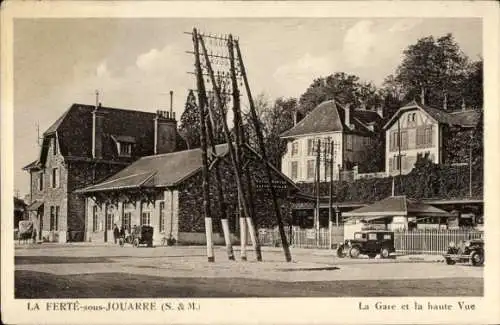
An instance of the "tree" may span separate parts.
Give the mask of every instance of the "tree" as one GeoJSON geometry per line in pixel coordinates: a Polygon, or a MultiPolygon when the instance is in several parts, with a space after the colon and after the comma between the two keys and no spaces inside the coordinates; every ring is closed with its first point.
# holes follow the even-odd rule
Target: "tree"
{"type": "Polygon", "coordinates": [[[301,96],[299,102],[299,111],[304,115],[311,111],[322,102],[334,99],[343,104],[349,104],[353,107],[357,107],[364,106],[370,109],[375,107],[381,105],[383,100],[375,86],[369,82],[362,82],[357,76],[341,72],[316,79],[301,96]]]}
{"type": "Polygon", "coordinates": [[[471,78],[478,77],[470,70],[478,67],[470,64],[470,60],[462,51],[451,34],[446,35],[436,39],[432,36],[425,37],[418,40],[416,44],[410,45],[404,52],[404,57],[402,62],[397,69],[394,81],[398,83],[403,90],[404,94],[404,101],[409,101],[415,99],[424,100],[425,104],[438,108],[444,108],[449,111],[461,109],[462,101],[471,101],[477,94],[468,94],[466,80],[469,75],[471,78]]]}
{"type": "Polygon", "coordinates": [[[179,133],[184,139],[187,145],[188,149],[199,148],[200,146],[200,121],[198,111],[198,107],[195,96],[193,90],[189,90],[189,92],[186,100],[184,112],[182,114],[180,120],[179,133]]]}
{"type": "MultiPolygon", "coordinates": [[[[255,100],[256,111],[260,122],[269,161],[275,166],[280,168],[281,164],[281,158],[286,150],[286,140],[280,139],[280,134],[292,127],[294,119],[294,115],[297,110],[297,100],[294,98],[277,98],[273,104],[261,93],[255,100]]],[[[257,141],[254,127],[251,123],[249,113],[244,113],[244,119],[248,142],[252,147],[256,148],[257,141]]]]}

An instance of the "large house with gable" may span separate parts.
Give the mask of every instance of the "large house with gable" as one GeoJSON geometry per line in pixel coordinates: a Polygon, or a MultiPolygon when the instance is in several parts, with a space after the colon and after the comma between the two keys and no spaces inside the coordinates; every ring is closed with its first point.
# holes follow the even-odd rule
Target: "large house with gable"
{"type": "MultiPolygon", "coordinates": [[[[382,110],[374,111],[358,108],[354,109],[346,105],[341,104],[334,100],[330,100],[321,103],[290,129],[281,134],[281,138],[288,140],[286,153],[282,157],[282,172],[296,182],[315,182],[317,148],[316,144],[318,140],[322,143],[334,142],[334,167],[333,174],[334,179],[338,179],[340,169],[350,169],[362,162],[371,154],[380,154],[372,152],[377,138],[377,132],[380,132],[382,125],[382,110]]],[[[323,159],[320,161],[320,178],[329,180],[329,163],[325,168],[323,159]]]]}
{"type": "Polygon", "coordinates": [[[480,120],[481,111],[477,110],[468,110],[464,108],[461,111],[449,112],[412,101],[399,109],[386,123],[383,127],[386,133],[385,168],[387,175],[406,174],[410,172],[413,168],[417,159],[417,155],[423,155],[428,154],[428,158],[433,162],[437,164],[446,163],[446,150],[450,150],[447,145],[448,138],[455,136],[457,131],[467,130],[472,131],[476,128],[480,120]]]}
{"type": "Polygon", "coordinates": [[[172,152],[178,150],[182,145],[178,138],[175,115],[164,111],[155,113],[90,105],[74,104],[44,132],[42,145],[37,159],[23,168],[30,174],[30,204],[28,208],[31,220],[35,222],[39,239],[62,242],[83,240],[85,229],[85,199],[73,192],[77,189],[99,182],[121,170],[142,156],[172,152]]]}

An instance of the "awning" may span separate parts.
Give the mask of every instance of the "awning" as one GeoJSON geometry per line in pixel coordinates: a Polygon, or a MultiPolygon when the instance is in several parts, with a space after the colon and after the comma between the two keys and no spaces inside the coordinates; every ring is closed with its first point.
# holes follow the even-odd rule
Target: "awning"
{"type": "Polygon", "coordinates": [[[357,220],[369,222],[370,221],[378,220],[387,218],[390,216],[369,216],[371,217],[364,216],[366,217],[360,216],[351,216],[344,221],[348,222],[346,221],[352,221],[357,220]]]}
{"type": "Polygon", "coordinates": [[[36,211],[45,203],[42,201],[34,201],[34,202],[30,204],[27,208],[28,211],[36,211]]]}

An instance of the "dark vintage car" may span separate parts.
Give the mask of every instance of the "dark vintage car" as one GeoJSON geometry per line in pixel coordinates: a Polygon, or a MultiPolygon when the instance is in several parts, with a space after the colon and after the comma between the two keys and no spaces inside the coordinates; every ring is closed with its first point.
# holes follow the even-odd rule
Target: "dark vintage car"
{"type": "Polygon", "coordinates": [[[480,266],[484,264],[485,257],[484,256],[484,241],[481,239],[475,239],[471,240],[463,241],[461,245],[457,245],[453,242],[450,242],[447,252],[444,256],[445,260],[448,265],[453,265],[456,263],[470,263],[474,266],[480,266]]]}
{"type": "Polygon", "coordinates": [[[350,256],[352,258],[356,258],[361,254],[368,255],[369,258],[375,258],[379,253],[381,258],[389,258],[391,253],[395,252],[394,241],[394,234],[392,231],[374,230],[365,230],[365,231],[354,232],[354,238],[350,240],[347,240],[337,248],[337,256],[340,257],[350,256]]]}
{"type": "Polygon", "coordinates": [[[147,245],[147,247],[152,247],[153,245],[153,232],[154,228],[152,226],[144,225],[140,225],[142,226],[138,226],[132,230],[131,235],[131,241],[134,247],[138,247],[140,245],[147,245]]]}

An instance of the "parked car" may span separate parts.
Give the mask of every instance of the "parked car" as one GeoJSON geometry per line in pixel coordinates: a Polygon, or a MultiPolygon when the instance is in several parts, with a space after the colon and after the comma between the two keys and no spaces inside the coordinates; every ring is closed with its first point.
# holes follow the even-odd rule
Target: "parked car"
{"type": "Polygon", "coordinates": [[[391,253],[395,253],[394,238],[394,232],[382,230],[365,230],[354,233],[353,239],[347,240],[338,246],[337,253],[337,257],[346,257],[347,255],[352,258],[356,258],[361,254],[368,255],[369,258],[375,258],[379,253],[381,258],[389,258],[391,253]]]}
{"type": "Polygon", "coordinates": [[[153,245],[153,232],[154,228],[152,226],[144,225],[140,225],[142,226],[138,226],[132,230],[130,239],[134,247],[137,247],[144,244],[148,247],[152,247],[153,245]]]}
{"type": "Polygon", "coordinates": [[[447,252],[444,256],[445,260],[448,265],[453,265],[456,263],[470,263],[474,266],[480,266],[484,264],[485,257],[484,256],[484,241],[481,239],[475,239],[471,240],[463,241],[461,245],[457,245],[453,242],[450,242],[447,252]]]}

